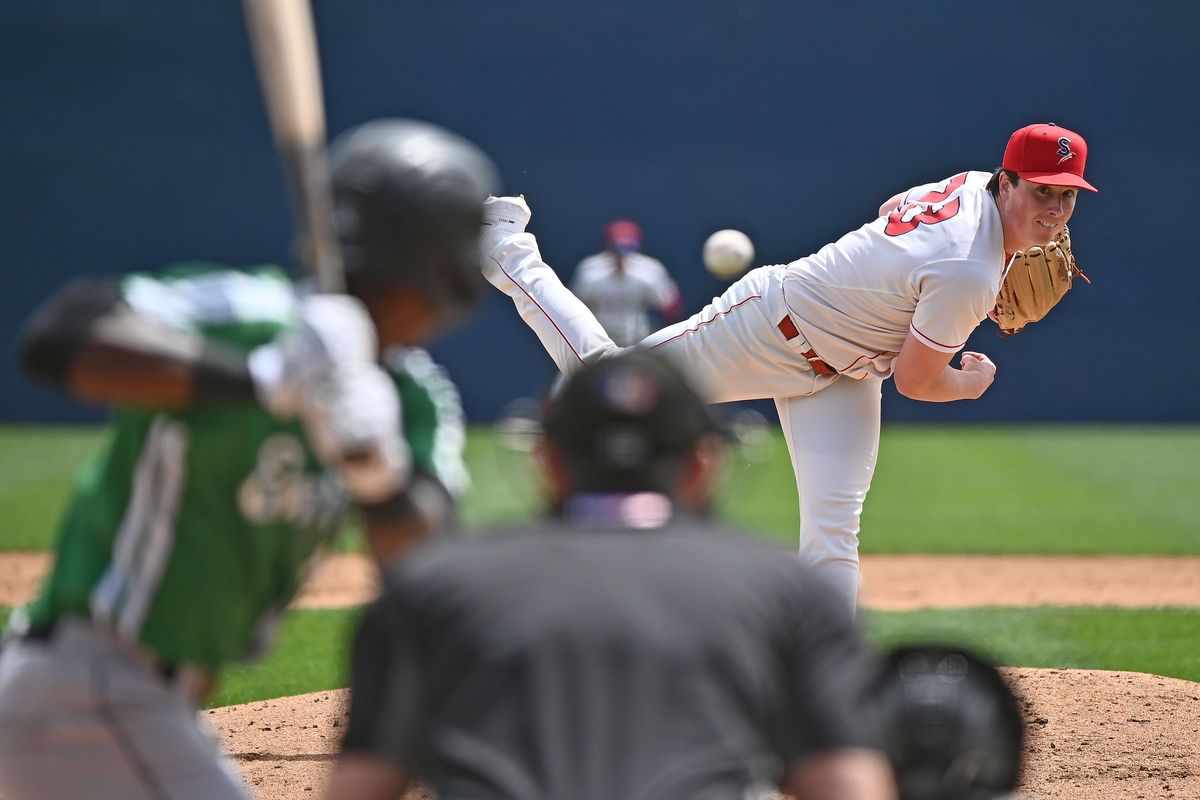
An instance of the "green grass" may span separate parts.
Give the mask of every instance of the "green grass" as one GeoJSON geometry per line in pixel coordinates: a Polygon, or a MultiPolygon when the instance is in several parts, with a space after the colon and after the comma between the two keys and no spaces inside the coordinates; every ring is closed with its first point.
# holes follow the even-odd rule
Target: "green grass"
{"type": "MultiPolygon", "coordinates": [[[[885,426],[874,484],[863,515],[862,552],[1200,554],[1200,428],[1194,426],[885,426]]],[[[0,549],[48,549],[76,466],[98,446],[101,434],[92,428],[0,428],[0,506],[7,516],[0,534],[0,549]]],[[[766,459],[753,461],[733,452],[718,504],[719,513],[736,523],[791,546],[797,540],[798,518],[796,492],[783,438],[772,428],[766,459]]],[[[474,483],[462,509],[462,520],[471,529],[513,522],[536,515],[540,506],[539,480],[527,455],[504,448],[489,428],[470,429],[466,452],[474,483]]]]}
{"type": "Polygon", "coordinates": [[[541,485],[530,455],[505,448],[490,428],[477,426],[468,430],[465,455],[471,474],[471,487],[460,508],[462,523],[472,528],[501,525],[527,519],[538,513],[541,506],[541,485]]]}
{"type": "Polygon", "coordinates": [[[216,692],[207,703],[211,707],[237,704],[276,697],[296,695],[348,686],[348,662],[353,632],[359,613],[359,609],[294,610],[285,615],[275,641],[265,657],[251,664],[230,666],[224,670],[216,692]]]}
{"type": "Polygon", "coordinates": [[[0,533],[0,549],[9,550],[49,549],[53,545],[56,527],[70,489],[71,480],[80,464],[99,447],[104,433],[95,428],[53,427],[0,427],[0,508],[5,513],[0,533]]]}
{"type": "MultiPolygon", "coordinates": [[[[290,611],[284,616],[275,640],[266,655],[253,663],[231,665],[222,670],[217,689],[207,702],[209,708],[339,688],[349,685],[348,670],[351,639],[360,609],[343,609],[290,611]]],[[[0,606],[0,628],[6,625],[12,609],[0,606]]]]}
{"type": "Polygon", "coordinates": [[[1066,426],[1024,426],[978,427],[885,427],[875,482],[863,516],[863,552],[1189,554],[1200,553],[1200,439],[1200,427],[1066,426]]]}
{"type": "MultiPolygon", "coordinates": [[[[1200,554],[1200,448],[1200,426],[885,426],[881,439],[879,463],[862,522],[861,550],[866,553],[1039,553],[1200,554]]],[[[740,525],[791,546],[799,536],[796,487],[782,436],[775,432],[766,460],[751,462],[733,452],[718,505],[720,514],[740,525]]],[[[472,430],[467,451],[475,485],[463,508],[463,520],[471,526],[527,518],[538,506],[538,481],[527,456],[504,450],[488,429],[472,430]]]]}
{"type": "MultiPolygon", "coordinates": [[[[1037,608],[979,608],[901,612],[864,611],[863,618],[870,638],[881,647],[916,641],[946,641],[968,646],[1004,666],[1116,670],[1147,673],[1200,682],[1200,653],[1194,645],[1200,635],[1200,609],[1130,609],[1041,607],[1037,608]]],[[[251,665],[228,667],[223,673],[217,693],[210,700],[208,706],[222,706],[343,687],[347,685],[348,647],[358,609],[292,611],[285,616],[275,643],[265,658],[251,665]]],[[[8,610],[0,607],[0,625],[8,617],[8,610]]]]}
{"type": "MultiPolygon", "coordinates": [[[[1200,445],[1200,426],[884,426],[878,467],[863,518],[863,553],[1047,553],[1200,554],[1200,445]]],[[[47,549],[53,546],[55,529],[78,464],[101,443],[101,432],[93,428],[0,427],[0,509],[5,509],[5,524],[0,530],[0,549],[47,549]]],[[[762,461],[733,452],[718,501],[719,515],[753,532],[794,546],[799,522],[796,492],[786,448],[773,424],[762,461]]],[[[474,484],[462,506],[462,522],[473,529],[521,521],[540,513],[539,478],[527,454],[506,449],[488,427],[474,427],[467,434],[467,458],[474,484]]],[[[352,524],[339,549],[359,547],[352,524]]]]}
{"type": "MultiPolygon", "coordinates": [[[[1200,609],[1135,609],[1055,607],[1021,608],[1004,607],[900,612],[865,611],[862,617],[870,638],[881,647],[916,641],[952,642],[969,647],[1003,666],[1116,670],[1147,673],[1200,682],[1200,652],[1194,645],[1200,637],[1200,609]]],[[[231,666],[223,672],[218,690],[207,704],[214,707],[339,688],[348,685],[349,641],[359,613],[357,609],[291,611],[284,617],[276,641],[265,658],[252,664],[231,666]]],[[[7,619],[8,610],[0,606],[0,625],[7,619]]]]}
{"type": "MultiPolygon", "coordinates": [[[[1099,669],[1143,672],[1200,682],[1200,652],[1193,646],[1200,634],[1200,609],[1137,610],[1046,607],[1034,609],[1000,608],[863,613],[870,638],[882,647],[912,641],[949,641],[968,646],[1004,665],[1057,668],[1099,669]]],[[[210,700],[211,707],[331,689],[345,686],[349,636],[358,612],[354,610],[322,611],[306,610],[289,612],[281,628],[279,639],[266,659],[254,665],[226,670],[219,693],[210,700]]]]}
{"type": "Polygon", "coordinates": [[[1136,609],[1059,607],[1017,608],[993,607],[903,612],[866,611],[863,618],[871,638],[883,647],[909,641],[947,641],[973,648],[1001,665],[1030,667],[1096,669],[1142,672],[1200,682],[1200,608],[1136,609]]]}

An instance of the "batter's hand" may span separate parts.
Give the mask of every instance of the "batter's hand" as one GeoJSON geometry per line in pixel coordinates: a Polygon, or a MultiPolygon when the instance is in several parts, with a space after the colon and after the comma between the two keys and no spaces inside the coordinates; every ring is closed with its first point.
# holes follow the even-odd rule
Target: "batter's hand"
{"type": "Polygon", "coordinates": [[[980,397],[993,382],[996,371],[996,365],[984,354],[965,350],[961,355],[960,362],[960,369],[977,389],[973,399],[980,397]]]}
{"type": "Polygon", "coordinates": [[[376,331],[363,305],[351,296],[333,294],[317,294],[299,300],[296,324],[273,342],[251,351],[248,363],[260,403],[279,418],[288,419],[300,414],[307,396],[325,382],[336,369],[347,364],[375,364],[378,350],[376,331]]]}
{"type": "Polygon", "coordinates": [[[310,442],[318,457],[342,476],[351,497],[357,502],[371,504],[387,501],[408,483],[411,471],[411,457],[402,432],[401,403],[395,383],[380,366],[359,361],[340,365],[321,383],[305,396],[300,415],[310,442]]]}

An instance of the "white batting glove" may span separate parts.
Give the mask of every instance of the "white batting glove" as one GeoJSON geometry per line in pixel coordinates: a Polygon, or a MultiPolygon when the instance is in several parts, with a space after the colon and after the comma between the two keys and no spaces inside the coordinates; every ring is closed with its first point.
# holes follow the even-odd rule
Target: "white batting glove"
{"type": "Polygon", "coordinates": [[[408,484],[411,473],[411,457],[401,429],[401,403],[395,384],[389,375],[378,365],[361,362],[340,365],[328,378],[307,395],[300,415],[315,453],[323,462],[340,473],[351,496],[356,502],[370,504],[388,500],[408,484]]]}
{"type": "Polygon", "coordinates": [[[305,396],[326,380],[339,365],[350,363],[375,363],[379,347],[375,329],[363,305],[356,298],[335,294],[317,294],[299,300],[297,324],[270,343],[254,349],[249,355],[248,364],[259,402],[281,420],[298,416],[303,406],[305,396]]]}

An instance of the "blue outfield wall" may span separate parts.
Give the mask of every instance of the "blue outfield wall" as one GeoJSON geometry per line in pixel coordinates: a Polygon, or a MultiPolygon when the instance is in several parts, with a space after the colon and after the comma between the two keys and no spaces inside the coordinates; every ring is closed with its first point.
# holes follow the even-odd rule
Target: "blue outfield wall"
{"type": "MultiPolygon", "coordinates": [[[[1090,420],[1197,421],[1200,394],[1192,347],[1200,287],[1188,218],[1200,167],[1200,112],[1193,85],[1200,72],[1200,4],[1040,0],[985,4],[938,0],[920,3],[615,0],[607,3],[315,0],[332,133],[376,116],[410,115],[443,123],[482,144],[500,164],[508,191],[528,194],[545,256],[565,273],[600,244],[600,228],[615,216],[633,217],[646,229],[646,248],[673,269],[693,310],[723,288],[699,266],[700,243],[716,227],[740,227],[755,239],[761,264],[793,260],[869,219],[884,198],[917,183],[997,165],[1009,132],[1030,121],[1055,121],[1084,133],[1091,147],[1088,175],[1102,193],[1082,197],[1072,226],[1080,262],[1094,283],[1075,290],[1049,319],[1008,341],[985,323],[967,346],[989,353],[1000,367],[996,383],[983,400],[938,406],[909,402],[886,389],[885,416],[891,420],[1090,420]]],[[[0,233],[8,287],[0,298],[0,422],[93,419],[67,399],[31,385],[17,373],[11,346],[22,320],[54,287],[76,275],[145,268],[191,257],[254,264],[289,259],[291,224],[282,176],[271,146],[237,2],[164,3],[147,0],[56,0],[3,4],[0,17],[0,233]]],[[[514,397],[542,391],[553,376],[549,361],[502,298],[494,294],[474,318],[433,348],[459,384],[471,419],[486,421],[514,397]]]]}

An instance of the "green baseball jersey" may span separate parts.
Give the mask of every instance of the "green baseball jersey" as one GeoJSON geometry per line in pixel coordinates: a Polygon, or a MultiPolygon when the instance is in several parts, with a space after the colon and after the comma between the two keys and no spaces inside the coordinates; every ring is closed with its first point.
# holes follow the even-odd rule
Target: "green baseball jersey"
{"type": "MultiPolygon", "coordinates": [[[[32,625],[66,614],[83,615],[153,649],[165,659],[214,667],[248,652],[258,633],[292,599],[311,559],[337,530],[349,505],[340,481],[317,461],[298,421],[280,421],[254,403],[210,405],[181,412],[116,410],[105,447],[80,472],[61,530],[56,565],[42,593],[27,612],[32,625]]],[[[245,350],[270,341],[295,322],[297,293],[293,283],[277,268],[230,269],[207,264],[184,264],[153,274],[134,274],[123,280],[123,296],[136,309],[154,319],[245,350]]],[[[424,351],[412,348],[390,353],[386,365],[398,385],[414,468],[437,479],[455,496],[467,486],[462,460],[463,420],[457,391],[424,351]]]]}

